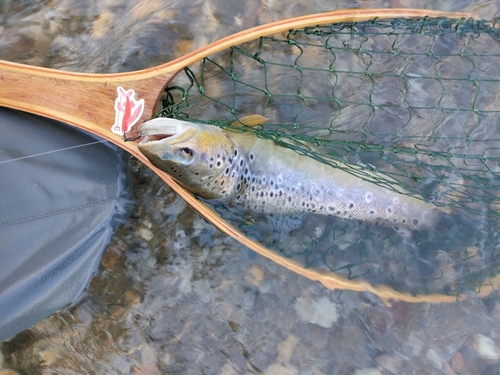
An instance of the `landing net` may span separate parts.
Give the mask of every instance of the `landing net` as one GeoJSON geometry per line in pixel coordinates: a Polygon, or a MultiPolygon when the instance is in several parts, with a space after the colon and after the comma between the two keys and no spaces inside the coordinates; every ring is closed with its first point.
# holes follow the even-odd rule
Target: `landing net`
{"type": "Polygon", "coordinates": [[[500,273],[499,225],[500,207],[500,30],[498,20],[484,21],[421,18],[417,19],[377,20],[310,27],[259,39],[207,58],[185,69],[167,88],[160,115],[250,132],[386,188],[411,195],[450,210],[451,214],[434,229],[411,232],[404,229],[315,216],[281,217],[257,217],[218,208],[224,218],[233,222],[249,236],[280,253],[284,257],[298,259],[307,267],[336,272],[352,280],[365,280],[371,285],[386,285],[396,290],[418,294],[441,293],[451,295],[478,290],[500,273]],[[229,125],[250,114],[260,114],[270,120],[256,127],[229,125]]]}

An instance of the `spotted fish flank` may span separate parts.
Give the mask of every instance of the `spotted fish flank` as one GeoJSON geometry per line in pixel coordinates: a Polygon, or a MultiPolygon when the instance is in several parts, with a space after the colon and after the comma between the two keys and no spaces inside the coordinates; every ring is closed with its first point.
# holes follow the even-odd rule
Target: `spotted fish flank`
{"type": "Polygon", "coordinates": [[[247,133],[229,132],[214,126],[164,118],[159,118],[145,122],[138,130],[143,138],[139,145],[139,150],[157,167],[166,172],[195,194],[207,199],[214,199],[234,206],[265,213],[281,213],[286,214],[313,213],[337,216],[343,218],[374,222],[382,220],[416,229],[434,224],[438,210],[434,205],[406,195],[397,193],[361,179],[341,170],[316,161],[309,157],[301,155],[289,149],[247,133]]]}

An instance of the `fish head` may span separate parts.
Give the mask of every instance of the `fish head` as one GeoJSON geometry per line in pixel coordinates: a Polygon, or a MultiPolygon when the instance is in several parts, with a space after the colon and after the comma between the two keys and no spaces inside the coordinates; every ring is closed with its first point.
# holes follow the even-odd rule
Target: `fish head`
{"type": "Polygon", "coordinates": [[[238,153],[236,146],[229,135],[219,127],[166,118],[157,118],[145,122],[139,127],[138,132],[143,137],[138,146],[139,150],[144,154],[153,165],[170,175],[195,194],[208,199],[221,199],[226,197],[231,193],[234,186],[235,176],[232,172],[232,167],[235,157],[238,153]]]}

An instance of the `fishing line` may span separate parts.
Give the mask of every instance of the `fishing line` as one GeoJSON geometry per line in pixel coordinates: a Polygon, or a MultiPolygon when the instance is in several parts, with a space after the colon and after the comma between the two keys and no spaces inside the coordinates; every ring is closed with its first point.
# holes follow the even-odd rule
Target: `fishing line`
{"type": "Polygon", "coordinates": [[[107,140],[100,140],[102,141],[97,141],[78,145],[49,151],[35,154],[7,160],[3,161],[0,161],[0,164],[3,164],[20,160],[41,156],[54,153],[73,149],[94,145],[96,144],[110,142],[107,140]]]}

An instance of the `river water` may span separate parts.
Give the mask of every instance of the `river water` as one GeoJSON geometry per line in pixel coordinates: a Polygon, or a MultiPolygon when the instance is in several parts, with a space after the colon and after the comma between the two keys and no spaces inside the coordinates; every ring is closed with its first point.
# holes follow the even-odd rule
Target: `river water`
{"type": "MultiPolygon", "coordinates": [[[[500,372],[500,296],[494,292],[484,299],[472,296],[460,302],[438,304],[397,302],[385,303],[372,294],[328,289],[264,259],[218,231],[180,198],[151,171],[132,160],[137,202],[133,216],[121,226],[103,257],[98,272],[81,298],[76,304],[53,315],[1,345],[0,374],[277,374],[496,374],[500,372]]],[[[500,15],[500,3],[464,1],[435,2],[410,0],[341,2],[268,0],[243,2],[205,1],[85,1],[0,1],[0,59],[67,70],[91,72],[115,72],[141,69],[174,59],[229,34],[255,25],[299,15],[348,7],[401,7],[430,8],[449,11],[470,11],[489,19],[500,15]]]]}

